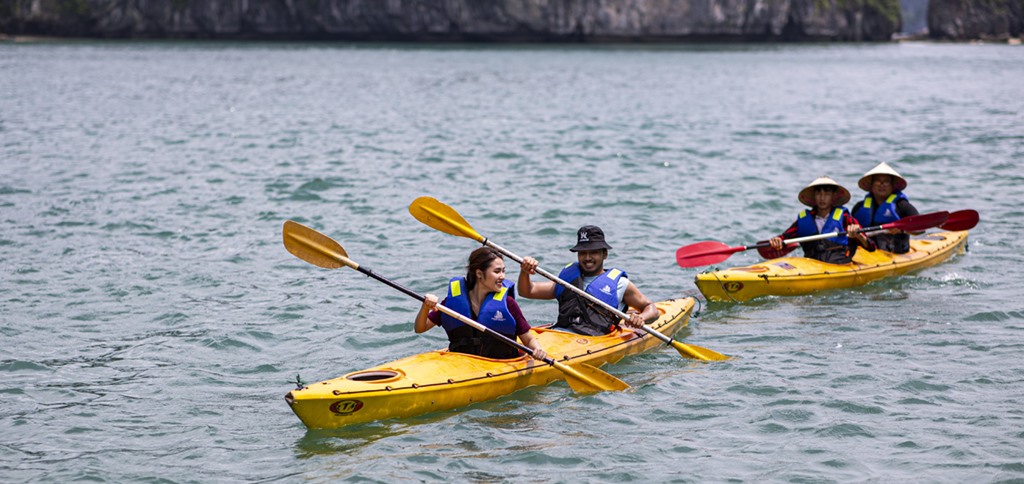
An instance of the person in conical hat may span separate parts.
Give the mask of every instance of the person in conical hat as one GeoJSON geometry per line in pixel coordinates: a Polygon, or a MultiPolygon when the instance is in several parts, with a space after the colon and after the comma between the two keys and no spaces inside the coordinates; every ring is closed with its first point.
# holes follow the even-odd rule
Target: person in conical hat
{"type": "MultiPolygon", "coordinates": [[[[625,313],[630,318],[622,322],[625,327],[638,328],[657,319],[660,314],[655,304],[640,291],[625,272],[616,268],[605,268],[604,263],[612,246],[607,244],[603,230],[597,226],[586,225],[577,230],[577,244],[568,250],[577,254],[577,262],[566,265],[557,276],[599,300],[625,313]]],[[[533,299],[556,299],[558,303],[558,317],[551,329],[591,336],[603,335],[615,331],[619,318],[601,306],[552,281],[534,282],[529,276],[535,273],[539,261],[532,257],[523,257],[517,286],[520,296],[533,299]]]]}
{"type": "MultiPolygon", "coordinates": [[[[885,162],[881,162],[865,174],[858,182],[858,186],[867,192],[865,198],[854,205],[852,213],[860,225],[868,227],[892,222],[919,213],[903,192],[907,185],[907,181],[885,162]]],[[[879,249],[899,254],[908,252],[910,248],[909,235],[897,229],[893,229],[888,232],[871,237],[879,249]]]]}
{"type": "Polygon", "coordinates": [[[799,192],[798,200],[810,208],[800,212],[795,222],[782,234],[769,240],[772,248],[782,254],[783,240],[820,234],[837,232],[841,235],[827,239],[803,242],[801,246],[806,257],[830,263],[841,264],[850,263],[858,247],[863,247],[870,252],[875,250],[875,244],[857,230],[861,227],[856,220],[844,206],[851,198],[849,191],[828,176],[823,176],[816,179],[799,192]]]}

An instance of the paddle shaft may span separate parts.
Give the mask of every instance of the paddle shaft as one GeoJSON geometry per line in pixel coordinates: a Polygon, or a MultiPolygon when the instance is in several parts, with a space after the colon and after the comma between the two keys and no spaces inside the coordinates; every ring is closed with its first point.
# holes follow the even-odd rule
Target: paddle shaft
{"type": "MultiPolygon", "coordinates": [[[[868,227],[860,230],[859,232],[864,234],[867,237],[872,237],[886,233],[889,229],[881,225],[879,226],[868,227]]],[[[813,240],[820,238],[824,238],[828,236],[833,236],[838,233],[818,235],[783,241],[784,246],[793,243],[797,243],[802,241],[813,240]]],[[[770,245],[766,243],[761,243],[753,247],[762,248],[770,245]]],[[[964,223],[959,221],[955,221],[959,223],[964,223]]],[[[955,229],[960,227],[953,227],[955,229]]]]}
{"type": "MultiPolygon", "coordinates": [[[[819,234],[791,239],[781,241],[784,246],[794,243],[798,243],[831,238],[844,234],[845,232],[836,231],[825,234],[819,234]]],[[[875,235],[891,228],[898,228],[898,221],[891,223],[861,228],[856,231],[860,233],[875,235]]],[[[747,249],[751,248],[766,247],[770,246],[770,242],[762,242],[751,246],[747,246],[747,249]]]]}
{"type": "MultiPolygon", "coordinates": [[[[546,271],[538,266],[533,270],[544,277],[573,291],[588,300],[601,306],[623,320],[628,320],[629,316],[618,309],[611,306],[579,288],[546,271]]],[[[523,264],[523,259],[517,255],[498,245],[485,238],[483,244],[492,248],[500,252],[519,264],[523,264]]],[[[654,336],[667,344],[672,344],[673,340],[644,323],[643,328],[649,334],[654,336]]]]}
{"type": "MultiPolygon", "coordinates": [[[[861,228],[856,231],[867,237],[871,237],[885,233],[889,230],[895,228],[913,232],[919,228],[924,229],[931,223],[926,222],[945,212],[930,213],[930,214],[910,216],[905,219],[898,220],[890,223],[861,228]],[[908,227],[907,222],[911,222],[908,227]]],[[[843,233],[838,231],[827,234],[821,234],[783,241],[784,253],[791,251],[795,246],[790,247],[790,244],[833,237],[843,233]]],[[[957,225],[963,225],[970,224],[971,211],[962,211],[947,215],[947,221],[957,215],[953,223],[957,225]]],[[[763,242],[750,247],[760,250],[770,246],[770,242],[763,242]]],[[[762,251],[761,255],[769,258],[762,251]]]]}

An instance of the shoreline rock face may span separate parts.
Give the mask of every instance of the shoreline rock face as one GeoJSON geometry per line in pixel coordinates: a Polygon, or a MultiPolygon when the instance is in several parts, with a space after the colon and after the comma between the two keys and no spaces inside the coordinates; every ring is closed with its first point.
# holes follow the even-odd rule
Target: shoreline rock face
{"type": "Polygon", "coordinates": [[[708,41],[889,41],[900,29],[899,0],[441,0],[0,0],[0,34],[68,37],[125,38],[195,38],[224,39],[535,42],[708,41]]]}
{"type": "Polygon", "coordinates": [[[930,0],[928,11],[928,28],[930,37],[934,39],[953,40],[1004,40],[1020,37],[1024,31],[1024,0],[930,0]]]}

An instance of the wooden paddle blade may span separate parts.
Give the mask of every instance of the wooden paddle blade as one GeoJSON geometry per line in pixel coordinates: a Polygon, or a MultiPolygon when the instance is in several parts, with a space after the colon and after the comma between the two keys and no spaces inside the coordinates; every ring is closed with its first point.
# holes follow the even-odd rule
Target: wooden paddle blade
{"type": "Polygon", "coordinates": [[[445,204],[431,197],[424,196],[416,199],[410,204],[409,210],[413,217],[422,223],[430,227],[442,232],[483,242],[485,238],[475,231],[471,226],[457,211],[445,204]]]}
{"type": "Polygon", "coordinates": [[[952,231],[960,231],[972,229],[976,226],[979,220],[979,215],[977,211],[968,209],[950,213],[949,217],[945,223],[938,225],[940,229],[952,231]]]}
{"type": "MultiPolygon", "coordinates": [[[[778,250],[772,248],[770,245],[766,246],[758,246],[757,250],[760,256],[767,260],[783,257],[790,253],[797,248],[800,244],[789,244],[778,250]]],[[[760,245],[761,241],[757,244],[760,245]]]]}
{"type": "Polygon", "coordinates": [[[570,366],[557,361],[553,361],[553,365],[558,369],[563,372],[569,385],[575,392],[584,394],[595,393],[603,391],[622,391],[630,388],[629,385],[613,376],[589,364],[582,363],[570,366]]]}
{"type": "Polygon", "coordinates": [[[704,241],[677,248],[676,256],[677,264],[683,268],[689,268],[715,264],[723,261],[729,258],[733,253],[741,251],[745,249],[744,247],[730,247],[723,243],[715,241],[704,241]]]}
{"type": "Polygon", "coordinates": [[[949,217],[949,212],[942,211],[932,213],[909,216],[888,224],[883,224],[881,228],[888,229],[898,229],[907,232],[913,232],[922,231],[933,227],[937,227],[946,222],[949,217]]]}
{"type": "Polygon", "coordinates": [[[283,241],[287,250],[298,258],[320,267],[332,269],[348,266],[358,270],[358,265],[347,258],[347,254],[341,245],[329,237],[315,230],[293,221],[289,220],[284,223],[283,230],[283,241]]]}
{"type": "Polygon", "coordinates": [[[687,344],[673,340],[671,344],[682,356],[703,361],[721,361],[729,359],[729,357],[709,349],[694,345],[687,344]]]}

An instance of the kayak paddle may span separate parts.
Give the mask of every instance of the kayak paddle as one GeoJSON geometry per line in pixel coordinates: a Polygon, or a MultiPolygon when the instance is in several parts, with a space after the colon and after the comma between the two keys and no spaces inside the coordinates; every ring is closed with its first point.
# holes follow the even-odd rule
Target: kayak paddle
{"type": "MultiPolygon", "coordinates": [[[[313,229],[290,220],[284,223],[283,232],[283,239],[286,249],[295,256],[318,267],[333,269],[346,266],[356,270],[405,294],[422,302],[425,297],[381,276],[350,259],[341,245],[329,237],[313,229]]],[[[542,360],[563,372],[570,387],[575,391],[581,393],[593,393],[601,391],[616,391],[628,389],[629,385],[613,376],[591,365],[584,363],[570,366],[554,360],[549,357],[542,360]]],[[[488,334],[531,355],[533,350],[501,334],[438,303],[436,309],[478,330],[488,334]]]]}
{"type": "MultiPolygon", "coordinates": [[[[679,248],[676,253],[676,259],[679,266],[685,268],[697,267],[719,263],[729,258],[732,254],[751,249],[758,249],[770,247],[770,243],[766,241],[747,246],[740,246],[730,247],[723,243],[712,241],[705,241],[692,244],[679,248]]],[[[950,216],[949,212],[942,211],[932,213],[909,216],[893,222],[876,226],[860,228],[857,232],[869,232],[883,230],[898,229],[908,232],[924,230],[928,228],[939,226],[947,221],[950,216]]],[[[811,241],[831,238],[843,234],[839,231],[783,240],[784,250],[776,251],[771,258],[778,257],[794,249],[797,245],[789,245],[811,241]]]]}
{"type": "MultiPolygon", "coordinates": [[[[443,203],[431,197],[421,197],[414,200],[409,208],[411,214],[418,220],[428,226],[445,233],[475,240],[498,251],[518,263],[523,263],[522,258],[495,244],[475,231],[470,225],[457,211],[443,203]]],[[[726,355],[698,346],[685,344],[668,337],[644,323],[643,329],[649,334],[674,347],[682,356],[707,361],[716,361],[728,359],[726,355]]],[[[573,291],[592,302],[601,306],[621,319],[628,320],[629,318],[626,314],[612,307],[573,285],[566,282],[542,269],[537,267],[535,272],[573,291]]]]}

